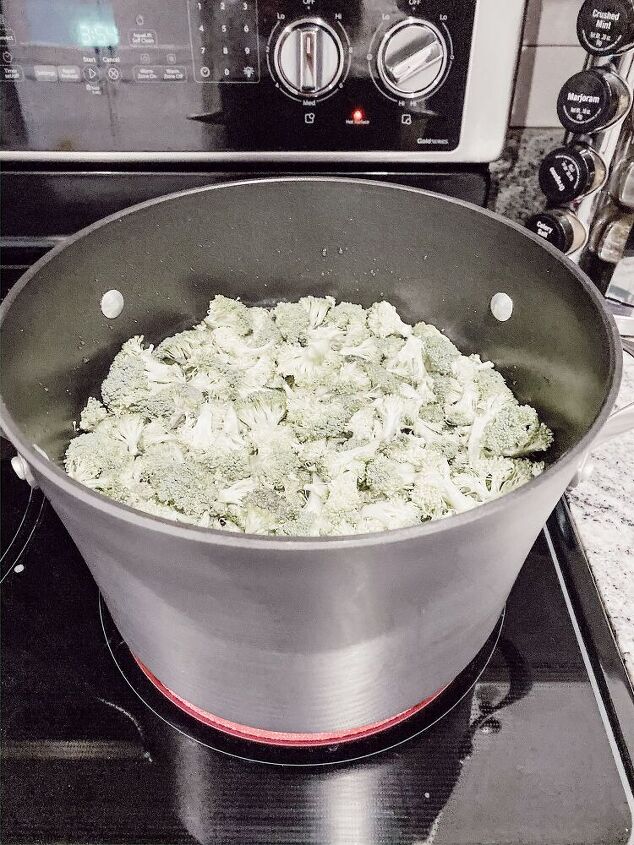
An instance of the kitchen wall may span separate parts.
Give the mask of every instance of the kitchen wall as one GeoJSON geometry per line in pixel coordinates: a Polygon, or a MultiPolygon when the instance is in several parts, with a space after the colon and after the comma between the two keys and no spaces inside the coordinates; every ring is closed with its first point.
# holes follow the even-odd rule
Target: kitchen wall
{"type": "Polygon", "coordinates": [[[511,117],[511,127],[559,127],[556,112],[557,95],[564,81],[574,73],[582,69],[586,54],[579,44],[576,35],[576,18],[582,0],[529,0],[516,86],[516,90],[511,117]]]}

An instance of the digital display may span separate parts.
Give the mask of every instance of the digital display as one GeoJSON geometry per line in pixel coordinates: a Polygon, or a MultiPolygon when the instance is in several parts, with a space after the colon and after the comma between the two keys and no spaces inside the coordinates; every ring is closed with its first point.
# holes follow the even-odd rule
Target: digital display
{"type": "Polygon", "coordinates": [[[53,46],[72,46],[86,48],[101,48],[114,47],[119,44],[119,33],[114,17],[110,0],[24,0],[29,28],[29,40],[34,43],[53,46]]]}

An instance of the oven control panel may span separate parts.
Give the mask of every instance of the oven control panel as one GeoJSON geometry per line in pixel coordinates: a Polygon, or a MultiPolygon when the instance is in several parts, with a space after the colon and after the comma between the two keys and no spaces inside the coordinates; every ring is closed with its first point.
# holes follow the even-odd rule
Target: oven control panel
{"type": "Polygon", "coordinates": [[[524,0],[372,0],[3,0],[0,21],[1,154],[5,158],[38,153],[40,158],[157,155],[163,157],[185,155],[255,158],[328,159],[355,157],[487,161],[497,153],[506,123],[524,0]]]}

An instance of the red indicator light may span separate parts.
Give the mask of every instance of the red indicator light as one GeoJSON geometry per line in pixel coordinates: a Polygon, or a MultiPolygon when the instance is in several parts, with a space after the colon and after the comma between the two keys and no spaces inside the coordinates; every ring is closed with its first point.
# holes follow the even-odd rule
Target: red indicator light
{"type": "Polygon", "coordinates": [[[362,122],[365,118],[365,114],[363,110],[357,107],[352,113],[352,120],[356,123],[362,122]]]}

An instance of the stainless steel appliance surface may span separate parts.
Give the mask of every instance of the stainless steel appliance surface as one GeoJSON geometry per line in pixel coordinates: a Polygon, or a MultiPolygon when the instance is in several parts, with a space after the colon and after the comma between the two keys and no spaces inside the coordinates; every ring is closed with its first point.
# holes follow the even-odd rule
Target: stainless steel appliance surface
{"type": "Polygon", "coordinates": [[[296,178],[219,185],[147,203],[82,232],[33,267],[10,293],[2,308],[3,377],[1,418],[4,431],[21,453],[86,559],[121,632],[136,656],[176,696],[223,720],[275,733],[318,734],[360,729],[405,712],[447,685],[467,664],[490,634],[531,545],[607,418],[619,384],[621,345],[596,289],[559,253],[516,225],[472,206],[411,189],[373,182],[296,178]],[[408,322],[423,318],[441,327],[464,351],[481,353],[511,378],[517,396],[536,406],[555,433],[556,448],[545,473],[521,489],[473,511],[429,525],[352,538],[259,538],[186,527],[143,515],[108,500],[69,479],[58,465],[82,404],[103,380],[108,362],[125,339],[138,332],[154,343],[202,317],[209,298],[218,292],[260,305],[311,293],[369,304],[381,298],[390,278],[390,298],[408,322]],[[126,302],[121,316],[110,322],[98,306],[105,291],[117,288],[126,302]],[[499,323],[490,311],[491,296],[503,290],[515,302],[512,319],[499,323]],[[385,219],[400,219],[399,232],[384,238],[385,219]]]}

